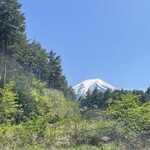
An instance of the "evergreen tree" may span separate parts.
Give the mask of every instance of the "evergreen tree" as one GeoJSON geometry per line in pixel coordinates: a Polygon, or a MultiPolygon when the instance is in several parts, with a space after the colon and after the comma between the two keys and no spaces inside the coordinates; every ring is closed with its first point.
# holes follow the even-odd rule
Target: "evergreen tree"
{"type": "Polygon", "coordinates": [[[74,91],[73,91],[72,87],[69,87],[65,76],[63,75],[61,63],[61,58],[58,54],[58,57],[55,52],[52,50],[51,50],[48,55],[48,87],[54,89],[56,89],[62,91],[66,98],[68,98],[74,100],[76,96],[75,95],[74,91]]]}
{"type": "Polygon", "coordinates": [[[19,37],[19,35],[23,33],[25,28],[25,24],[24,19],[25,21],[24,15],[20,12],[21,4],[19,4],[17,0],[0,0],[0,52],[3,53],[1,52],[8,54],[12,53],[12,51],[8,51],[7,47],[10,45],[12,45],[19,37]]]}
{"type": "MultiPolygon", "coordinates": [[[[57,56],[55,52],[52,50],[48,55],[48,62],[49,60],[48,65],[49,65],[48,67],[49,71],[48,80],[48,84],[49,88],[57,89],[60,90],[61,88],[61,84],[62,80],[66,80],[65,79],[62,73],[61,60],[60,56],[57,56]]],[[[64,83],[67,81],[63,81],[64,83]]]]}
{"type": "Polygon", "coordinates": [[[149,101],[150,99],[150,86],[146,91],[144,95],[144,97],[143,102],[149,101]]]}
{"type": "Polygon", "coordinates": [[[23,52],[22,50],[21,56],[22,58],[20,62],[25,69],[29,72],[35,75],[36,79],[44,81],[48,80],[47,79],[47,66],[48,64],[47,55],[45,51],[45,49],[43,49],[40,43],[35,41],[28,43],[25,49],[24,50],[23,52]]]}

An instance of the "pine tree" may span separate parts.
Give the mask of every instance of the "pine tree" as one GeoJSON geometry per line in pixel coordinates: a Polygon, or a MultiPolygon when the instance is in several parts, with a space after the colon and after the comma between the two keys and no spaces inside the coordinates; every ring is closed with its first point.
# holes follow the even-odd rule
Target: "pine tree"
{"type": "Polygon", "coordinates": [[[55,52],[52,50],[48,55],[48,62],[49,60],[48,65],[49,72],[48,79],[48,87],[51,88],[60,90],[61,88],[61,84],[62,80],[65,80],[63,77],[62,73],[61,60],[60,56],[57,56],[55,52]]]}
{"type": "Polygon", "coordinates": [[[7,48],[8,46],[13,44],[18,37],[19,39],[19,35],[23,33],[25,29],[25,24],[24,19],[25,21],[24,15],[20,12],[21,4],[19,4],[17,0],[0,0],[0,52],[6,53],[9,54],[13,52],[7,50],[7,48]]]}
{"type": "Polygon", "coordinates": [[[150,86],[145,92],[143,102],[149,101],[150,99],[150,86]]]}
{"type": "Polygon", "coordinates": [[[62,91],[66,98],[74,100],[76,96],[75,95],[74,91],[73,91],[72,87],[68,86],[68,84],[65,76],[63,75],[61,63],[61,58],[58,54],[58,57],[55,52],[52,49],[48,55],[48,87],[54,89],[56,89],[62,91]]]}

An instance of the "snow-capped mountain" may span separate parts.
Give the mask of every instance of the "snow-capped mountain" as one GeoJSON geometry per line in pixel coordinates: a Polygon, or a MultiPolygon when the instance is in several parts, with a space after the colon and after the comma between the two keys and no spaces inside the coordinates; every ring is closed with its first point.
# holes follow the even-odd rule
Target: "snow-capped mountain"
{"type": "Polygon", "coordinates": [[[100,79],[96,78],[98,79],[89,79],[84,81],[73,87],[74,90],[76,95],[77,95],[77,99],[80,97],[85,97],[87,92],[88,91],[92,92],[94,89],[98,89],[98,90],[103,92],[107,90],[107,89],[114,90],[115,90],[115,87],[114,87],[109,84],[105,82],[100,79]]]}

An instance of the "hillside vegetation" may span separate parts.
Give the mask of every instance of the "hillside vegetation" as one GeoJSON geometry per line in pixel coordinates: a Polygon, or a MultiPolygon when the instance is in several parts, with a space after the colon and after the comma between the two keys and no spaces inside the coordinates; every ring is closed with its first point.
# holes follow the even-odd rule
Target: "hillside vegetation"
{"type": "Polygon", "coordinates": [[[85,98],[80,98],[77,102],[75,99],[75,95],[71,86],[69,86],[65,77],[61,64],[61,57],[52,50],[50,51],[43,49],[39,42],[28,40],[25,33],[25,18],[23,14],[20,10],[21,6],[17,0],[1,0],[0,3],[0,149],[3,150],[85,150],[150,150],[150,87],[145,92],[138,90],[129,91],[125,90],[107,91],[103,93],[96,90],[95,89],[91,95],[89,92],[85,98]]]}

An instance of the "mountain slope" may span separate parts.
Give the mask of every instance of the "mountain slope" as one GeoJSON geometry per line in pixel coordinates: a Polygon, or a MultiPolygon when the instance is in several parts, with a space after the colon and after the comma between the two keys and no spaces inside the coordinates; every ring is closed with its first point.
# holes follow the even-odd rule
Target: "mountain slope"
{"type": "Polygon", "coordinates": [[[98,90],[103,92],[107,90],[107,89],[114,90],[115,90],[115,87],[114,87],[109,84],[105,82],[100,79],[96,78],[98,79],[89,79],[82,82],[73,87],[74,90],[76,95],[77,95],[77,98],[81,97],[85,97],[87,92],[88,91],[92,92],[94,89],[98,89],[98,90]]]}

